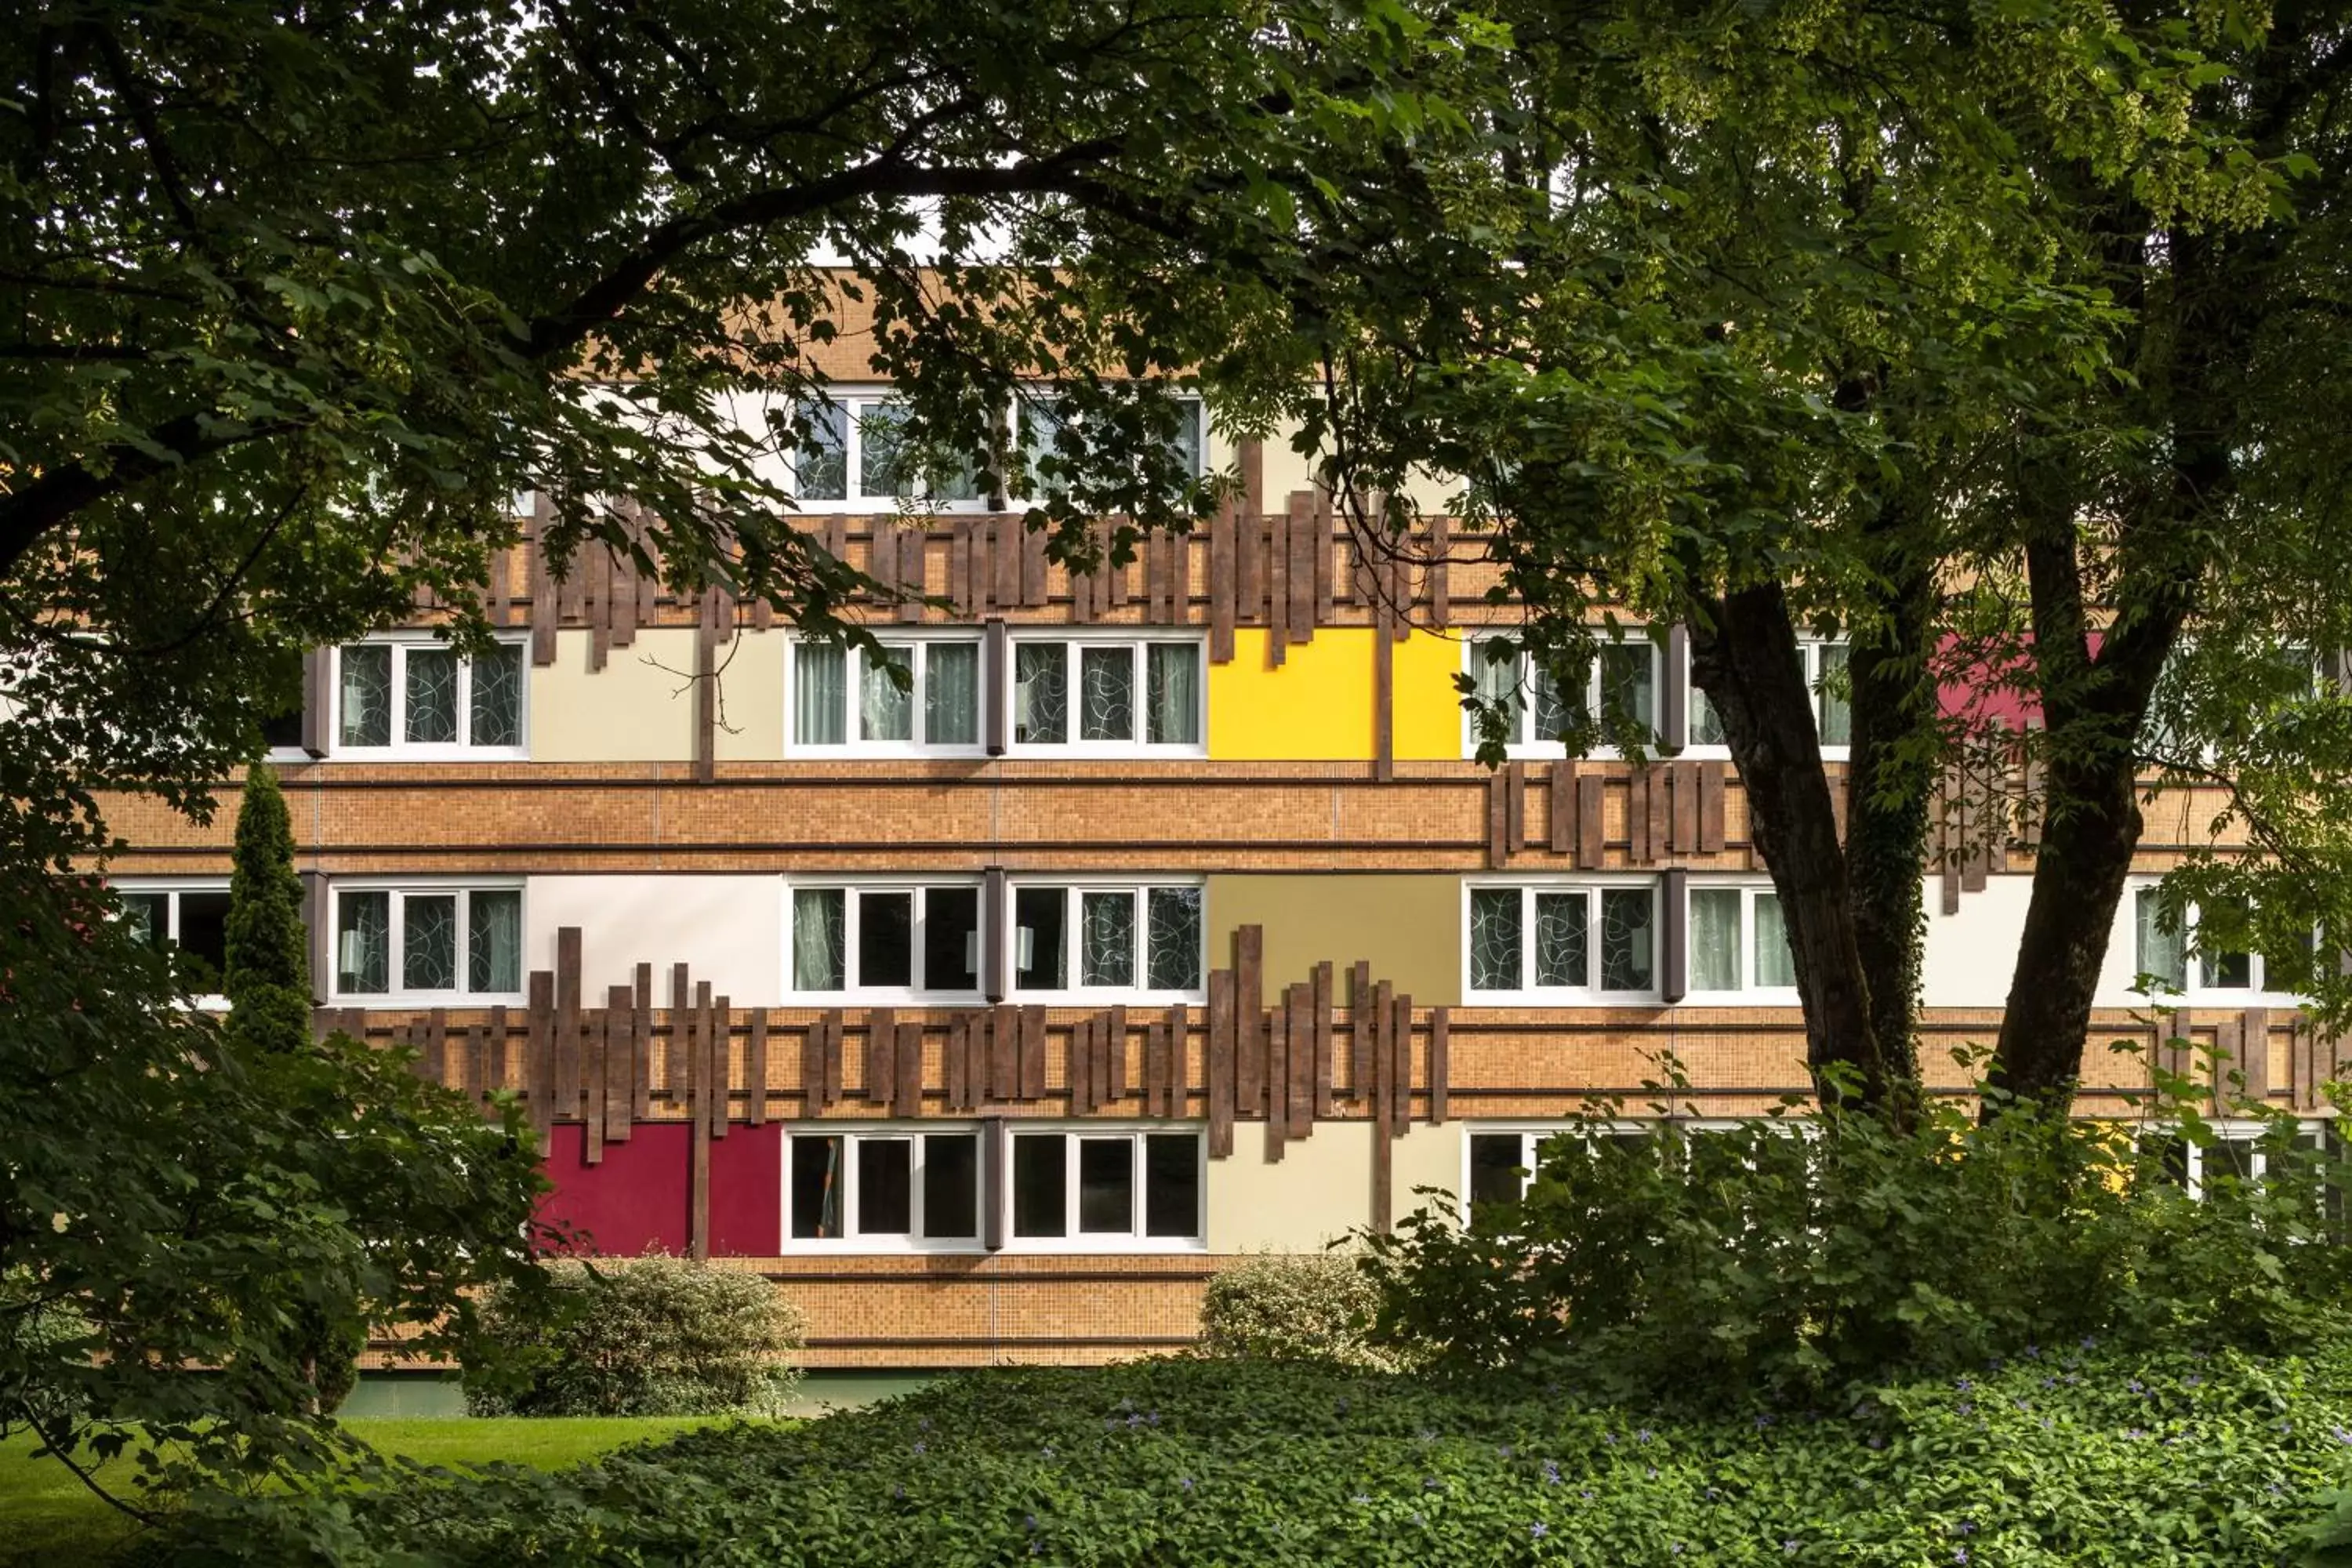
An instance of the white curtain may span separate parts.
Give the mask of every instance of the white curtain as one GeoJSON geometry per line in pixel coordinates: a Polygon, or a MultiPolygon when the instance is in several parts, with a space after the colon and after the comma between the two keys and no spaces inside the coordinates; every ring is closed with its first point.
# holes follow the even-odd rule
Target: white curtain
{"type": "Polygon", "coordinates": [[[1148,742],[1157,744],[1200,744],[1199,648],[1189,645],[1159,644],[1149,647],[1147,672],[1148,742]]]}
{"type": "Polygon", "coordinates": [[[840,991],[845,986],[845,891],[840,889],[801,889],[794,891],[793,942],[794,989],[800,991],[840,991]]]}
{"type": "Polygon", "coordinates": [[[1760,988],[1793,988],[1797,983],[1782,905],[1777,893],[1759,893],[1755,900],[1754,973],[1756,985],[1760,988]]]}
{"type": "Polygon", "coordinates": [[[978,743],[980,647],[975,643],[933,643],[925,649],[925,742],[934,745],[959,745],[978,743]]]}
{"type": "Polygon", "coordinates": [[[518,889],[471,892],[468,931],[468,990],[477,993],[509,993],[521,990],[520,932],[520,893],[518,889]]]}
{"type": "Polygon", "coordinates": [[[799,745],[835,745],[845,742],[846,650],[837,646],[804,642],[794,650],[794,740],[799,745]]]}
{"type": "Polygon", "coordinates": [[[2186,989],[2187,972],[2185,934],[2178,921],[2168,919],[2158,889],[2147,887],[2137,890],[2136,903],[2137,971],[2151,977],[2164,987],[2178,991],[2186,989]]]}
{"type": "Polygon", "coordinates": [[[859,739],[868,742],[905,742],[912,740],[913,698],[911,689],[902,689],[892,679],[893,666],[911,682],[914,651],[905,645],[885,645],[881,656],[869,651],[862,655],[859,697],[860,718],[859,739]]]}
{"type": "Polygon", "coordinates": [[[1849,660],[1849,646],[1843,643],[1827,643],[1819,646],[1819,727],[1821,742],[1825,745],[1850,745],[1852,721],[1849,696],[1844,693],[1844,678],[1849,660]]]}
{"type": "Polygon", "coordinates": [[[1739,889],[1692,889],[1689,894],[1688,988],[1699,992],[1732,992],[1741,989],[1741,906],[1745,896],[1739,889]]]}

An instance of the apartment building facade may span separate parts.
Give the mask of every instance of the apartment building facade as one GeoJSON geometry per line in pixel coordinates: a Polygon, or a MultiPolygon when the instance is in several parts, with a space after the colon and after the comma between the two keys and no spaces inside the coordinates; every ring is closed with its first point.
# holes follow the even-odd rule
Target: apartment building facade
{"type": "MultiPolygon", "coordinates": [[[[1748,835],[1743,793],[1673,628],[1633,629],[1577,694],[1484,655],[1480,639],[1516,623],[1478,543],[1435,520],[1400,553],[1364,548],[1332,498],[1281,443],[1231,445],[1202,427],[1194,461],[1243,475],[1242,494],[1189,536],[1151,535],[1131,563],[1073,578],[1010,513],[955,496],[908,516],[858,434],[887,402],[878,390],[803,474],[802,525],[885,586],[858,610],[908,678],[901,685],[869,651],[815,643],[715,589],[684,601],[601,550],[555,579],[535,534],[496,564],[483,599],[499,649],[461,658],[435,637],[431,605],[409,626],[313,656],[304,711],[278,751],[305,881],[320,1024],[418,1049],[422,1073],[472,1094],[518,1089],[548,1142],[552,1216],[614,1255],[656,1247],[768,1274],[809,1313],[814,1365],[904,1368],[1118,1358],[1184,1345],[1208,1275],[1239,1253],[1311,1249],[1424,1204],[1505,1190],[1547,1129],[1595,1099],[1696,1120],[1758,1112],[1806,1088],[1801,1030],[1777,901],[1748,835]],[[1659,734],[1649,758],[1570,757],[1547,740],[1561,706],[1601,702],[1602,686],[1659,734]],[[1476,763],[1456,679],[1465,675],[1528,704],[1502,769],[1476,763]]],[[[2153,880],[2204,833],[2213,804],[2184,790],[2158,801],[2111,948],[2084,1076],[2086,1113],[2117,1113],[2179,1037],[2247,1063],[2254,1090],[2313,1115],[2340,1058],[2248,955],[2202,954],[2154,920],[2153,880]],[[2135,985],[2148,972],[2176,983],[2183,1010],[2154,1020],[2135,985]]],[[[1928,904],[1924,1035],[1933,1083],[1967,1087],[1943,1050],[1991,1040],[2030,887],[2031,821],[2009,805],[2021,783],[1996,750],[1947,781],[1928,904]]],[[[234,810],[206,827],[128,802],[117,882],[153,935],[200,954],[220,939],[234,810]]],[[[1807,645],[1827,755],[1844,744],[1835,641],[1807,645]]]]}

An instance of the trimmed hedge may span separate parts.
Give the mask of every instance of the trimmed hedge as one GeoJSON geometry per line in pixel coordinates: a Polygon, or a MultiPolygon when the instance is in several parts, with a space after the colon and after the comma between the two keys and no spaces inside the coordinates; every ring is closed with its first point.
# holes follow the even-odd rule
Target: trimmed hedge
{"type": "Polygon", "coordinates": [[[493,1474],[237,1504],[173,1543],[177,1561],[442,1564],[609,1563],[953,1565],[1024,1561],[1098,1564],[1802,1564],[2076,1568],[2294,1563],[2352,1450],[2352,1362],[2182,1355],[2141,1362],[2074,1348],[1955,1378],[1885,1389],[1849,1407],[1653,1418],[1512,1379],[1449,1385],[1303,1364],[1181,1360],[1100,1369],[971,1373],[871,1410],[791,1428],[716,1427],[551,1477],[504,1468],[493,1474]]]}
{"type": "Polygon", "coordinates": [[[1381,1307],[1381,1289],[1352,1255],[1341,1253],[1268,1254],[1253,1255],[1215,1273],[1205,1289],[1201,1316],[1200,1354],[1219,1358],[1323,1361],[1348,1366],[1386,1370],[1400,1363],[1399,1355],[1372,1348],[1367,1336],[1381,1307]]]}

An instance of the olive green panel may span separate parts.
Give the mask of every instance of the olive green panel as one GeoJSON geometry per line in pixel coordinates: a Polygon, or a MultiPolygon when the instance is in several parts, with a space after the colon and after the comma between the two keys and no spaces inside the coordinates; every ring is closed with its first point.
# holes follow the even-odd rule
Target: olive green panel
{"type": "Polygon", "coordinates": [[[1265,988],[1269,1000],[1289,983],[1309,979],[1316,963],[1328,959],[1339,973],[1338,1001],[1345,1005],[1345,973],[1356,961],[1369,961],[1375,982],[1384,979],[1420,1005],[1459,1004],[1461,879],[1449,874],[1290,874],[1211,875],[1207,887],[1209,956],[1213,968],[1232,966],[1234,931],[1252,922],[1263,928],[1265,988]]]}

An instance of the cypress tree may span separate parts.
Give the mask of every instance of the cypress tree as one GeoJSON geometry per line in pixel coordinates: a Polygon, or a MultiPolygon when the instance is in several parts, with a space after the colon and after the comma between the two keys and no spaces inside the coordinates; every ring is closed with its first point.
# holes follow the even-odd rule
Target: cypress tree
{"type": "Polygon", "coordinates": [[[288,1052],[302,1048],[310,1040],[310,986],[300,884],[293,864],[293,844],[288,811],[273,768],[257,761],[247,772],[235,837],[235,860],[226,924],[223,990],[231,1005],[229,1026],[251,1047],[288,1052]]]}

